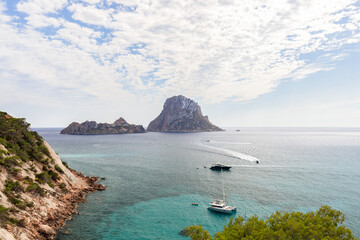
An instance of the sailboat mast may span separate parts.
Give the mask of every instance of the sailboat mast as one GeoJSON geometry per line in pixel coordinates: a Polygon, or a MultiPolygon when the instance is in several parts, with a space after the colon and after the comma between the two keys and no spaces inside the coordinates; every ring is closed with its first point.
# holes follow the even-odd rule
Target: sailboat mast
{"type": "Polygon", "coordinates": [[[222,189],[223,199],[225,202],[225,197],[224,184],[223,174],[223,170],[221,169],[222,183],[222,189]]]}

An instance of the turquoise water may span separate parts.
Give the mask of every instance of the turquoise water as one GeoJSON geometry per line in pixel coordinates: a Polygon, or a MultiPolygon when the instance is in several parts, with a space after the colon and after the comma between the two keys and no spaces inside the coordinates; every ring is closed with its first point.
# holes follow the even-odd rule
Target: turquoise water
{"type": "Polygon", "coordinates": [[[343,212],[346,217],[346,225],[352,229],[356,236],[360,237],[360,129],[309,129],[241,128],[240,133],[231,128],[224,132],[181,134],[154,133],[122,135],[86,136],[71,136],[59,134],[60,129],[36,129],[71,167],[87,175],[107,177],[101,182],[108,187],[106,191],[88,194],[86,203],[78,205],[81,215],[77,215],[60,230],[57,239],[65,240],[74,239],[188,239],[178,234],[187,225],[201,224],[212,233],[221,230],[231,217],[207,211],[208,202],[215,198],[222,198],[222,181],[224,182],[226,198],[229,204],[237,207],[237,215],[250,216],[255,214],[264,219],[277,210],[282,211],[306,211],[315,210],[325,203],[343,212]],[[223,173],[209,170],[209,166],[217,161],[234,166],[231,171],[223,173]],[[253,162],[255,158],[260,159],[260,165],[253,162]],[[200,206],[192,206],[191,202],[198,202],[200,206]]]}

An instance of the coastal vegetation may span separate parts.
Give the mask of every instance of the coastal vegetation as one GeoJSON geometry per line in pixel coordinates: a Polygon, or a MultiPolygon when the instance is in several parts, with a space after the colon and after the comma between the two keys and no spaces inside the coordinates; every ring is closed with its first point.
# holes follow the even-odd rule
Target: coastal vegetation
{"type": "MultiPolygon", "coordinates": [[[[0,112],[0,144],[5,148],[0,150],[0,166],[4,167],[8,173],[8,178],[5,184],[4,194],[8,197],[9,201],[17,207],[17,208],[24,209],[33,205],[21,199],[21,193],[26,192],[32,193],[36,195],[45,196],[46,192],[39,184],[48,184],[52,189],[56,186],[53,184],[59,180],[59,173],[64,173],[63,169],[58,164],[52,165],[54,161],[48,149],[44,144],[43,138],[39,136],[38,133],[30,130],[30,125],[22,118],[14,118],[6,113],[4,112],[0,112]],[[36,178],[32,178],[28,176],[25,177],[22,182],[12,180],[12,178],[16,178],[18,174],[22,169],[33,172],[36,178]],[[22,167],[25,163],[29,163],[30,168],[28,169],[22,167]],[[35,166],[41,167],[43,171],[39,173],[35,166]]],[[[66,191],[66,186],[63,182],[59,187],[62,192],[66,191]]]]}
{"type": "Polygon", "coordinates": [[[83,202],[87,192],[101,190],[106,188],[100,184],[95,183],[98,179],[94,177],[87,177],[69,168],[67,164],[63,162],[37,132],[31,131],[30,126],[23,118],[15,118],[4,112],[0,112],[0,236],[0,240],[6,234],[5,238],[10,240],[21,239],[52,239],[56,233],[55,230],[64,224],[65,221],[70,218],[72,214],[76,213],[76,206],[78,202],[83,202]]]}
{"type": "Polygon", "coordinates": [[[343,213],[328,206],[322,206],[315,212],[309,212],[305,213],[299,212],[286,212],[282,214],[278,211],[270,216],[270,218],[266,220],[261,220],[257,215],[250,217],[246,222],[243,217],[239,216],[230,219],[229,223],[225,226],[223,231],[216,233],[213,238],[209,232],[200,225],[187,227],[184,230],[186,236],[191,237],[192,240],[226,240],[249,239],[330,239],[356,239],[353,235],[351,230],[342,225],[345,220],[343,213]]]}

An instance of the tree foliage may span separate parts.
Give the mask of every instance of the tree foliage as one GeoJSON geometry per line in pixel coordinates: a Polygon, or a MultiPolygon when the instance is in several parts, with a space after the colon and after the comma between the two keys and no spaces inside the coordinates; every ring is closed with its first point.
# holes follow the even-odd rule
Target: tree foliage
{"type": "Polygon", "coordinates": [[[201,225],[188,227],[185,228],[187,236],[194,240],[204,239],[227,240],[231,240],[244,239],[248,240],[253,239],[277,239],[281,240],[292,239],[329,239],[356,239],[352,234],[351,230],[342,225],[346,217],[339,211],[335,210],[328,206],[322,206],[315,212],[310,212],[306,213],[296,212],[286,213],[282,214],[278,211],[270,216],[269,220],[261,220],[256,215],[251,217],[246,221],[240,216],[231,219],[222,232],[215,233],[214,238],[212,238],[208,231],[204,230],[201,225]]]}
{"type": "Polygon", "coordinates": [[[51,158],[50,152],[44,144],[42,139],[37,132],[30,130],[30,124],[26,122],[24,118],[14,118],[4,112],[0,112],[0,144],[4,145],[11,153],[16,154],[20,158],[22,162],[26,162],[31,160],[44,161],[44,155],[51,158]]]}

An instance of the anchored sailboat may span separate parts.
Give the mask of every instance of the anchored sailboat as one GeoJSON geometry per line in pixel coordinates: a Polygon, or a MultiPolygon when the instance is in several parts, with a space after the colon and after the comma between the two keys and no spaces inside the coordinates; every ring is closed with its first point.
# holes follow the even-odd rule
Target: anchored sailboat
{"type": "MultiPolygon", "coordinates": [[[[222,185],[223,199],[216,199],[208,204],[212,205],[208,207],[208,211],[209,210],[221,213],[230,214],[231,214],[236,211],[236,207],[231,206],[227,206],[225,202],[225,197],[224,184],[223,175],[222,178],[222,185]]],[[[222,173],[222,170],[221,171],[222,173]]]]}

